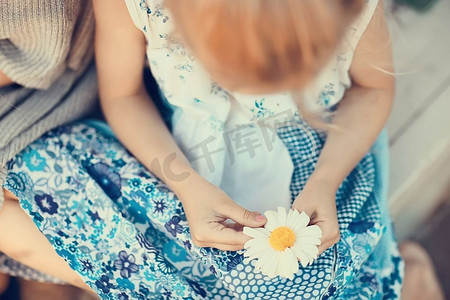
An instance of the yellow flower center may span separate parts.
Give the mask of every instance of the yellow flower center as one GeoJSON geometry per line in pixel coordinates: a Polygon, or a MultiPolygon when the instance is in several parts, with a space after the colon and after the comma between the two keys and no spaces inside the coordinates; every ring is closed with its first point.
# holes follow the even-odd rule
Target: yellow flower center
{"type": "Polygon", "coordinates": [[[269,242],[272,248],[280,252],[288,248],[293,246],[296,240],[296,236],[294,232],[291,228],[284,226],[280,227],[279,227],[272,231],[269,238],[269,242]]]}

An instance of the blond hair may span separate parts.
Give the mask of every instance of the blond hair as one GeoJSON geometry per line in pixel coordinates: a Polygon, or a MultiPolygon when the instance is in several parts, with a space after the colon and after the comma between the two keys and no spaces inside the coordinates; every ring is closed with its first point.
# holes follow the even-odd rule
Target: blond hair
{"type": "Polygon", "coordinates": [[[221,85],[231,90],[239,90],[246,87],[257,87],[263,93],[274,88],[278,91],[297,90],[311,80],[339,44],[348,26],[362,9],[363,0],[187,0],[165,0],[174,18],[177,29],[184,41],[208,71],[221,85]]]}

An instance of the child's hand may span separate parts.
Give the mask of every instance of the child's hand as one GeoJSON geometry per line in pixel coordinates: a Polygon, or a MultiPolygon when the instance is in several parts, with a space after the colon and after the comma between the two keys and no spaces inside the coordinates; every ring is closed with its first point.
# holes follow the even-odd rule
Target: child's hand
{"type": "Polygon", "coordinates": [[[318,248],[320,254],[327,249],[339,241],[340,237],[335,200],[336,190],[329,187],[326,183],[308,182],[297,197],[292,206],[292,209],[295,209],[301,212],[303,211],[311,217],[310,225],[314,224],[319,226],[322,230],[322,235],[321,244],[318,248]]]}
{"type": "Polygon", "coordinates": [[[219,188],[208,182],[202,178],[197,178],[187,185],[182,191],[177,193],[182,202],[183,206],[188,222],[192,238],[195,245],[201,247],[212,247],[223,250],[230,250],[235,251],[243,249],[244,244],[251,238],[242,232],[243,226],[254,227],[262,227],[266,222],[266,218],[262,215],[256,212],[251,212],[238,205],[219,188]],[[236,222],[236,223],[225,222],[228,218],[236,222]]]}

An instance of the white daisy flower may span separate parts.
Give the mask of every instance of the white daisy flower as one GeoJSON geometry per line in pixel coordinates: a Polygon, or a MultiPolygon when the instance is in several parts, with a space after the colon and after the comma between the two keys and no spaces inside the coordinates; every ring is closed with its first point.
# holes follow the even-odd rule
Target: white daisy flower
{"type": "Polygon", "coordinates": [[[315,225],[308,226],[310,219],[308,215],[304,212],[300,213],[296,210],[289,210],[288,214],[284,208],[278,206],[278,212],[270,210],[265,212],[267,222],[264,228],[256,228],[244,227],[243,232],[253,238],[245,243],[244,247],[246,250],[244,255],[248,261],[256,260],[255,266],[255,270],[259,271],[271,278],[278,276],[284,277],[292,279],[299,269],[298,259],[304,268],[312,263],[317,257],[318,253],[318,246],[321,242],[322,232],[319,226],[315,225]]]}

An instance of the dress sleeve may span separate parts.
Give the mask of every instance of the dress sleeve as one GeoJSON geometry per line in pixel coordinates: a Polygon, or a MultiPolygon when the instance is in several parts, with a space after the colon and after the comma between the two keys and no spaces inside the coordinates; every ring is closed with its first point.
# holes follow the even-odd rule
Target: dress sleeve
{"type": "Polygon", "coordinates": [[[371,20],[377,6],[380,0],[365,0],[365,4],[361,13],[360,14],[348,29],[343,41],[343,42],[339,48],[337,60],[337,69],[340,82],[343,86],[346,89],[351,87],[351,79],[349,73],[353,58],[355,50],[360,40],[367,28],[371,20]]]}
{"type": "Polygon", "coordinates": [[[356,19],[353,23],[348,30],[346,38],[352,51],[354,51],[359,42],[359,41],[367,28],[371,20],[379,1],[380,0],[365,0],[365,5],[360,15],[356,19]]]}
{"type": "Polygon", "coordinates": [[[148,23],[147,12],[149,9],[148,4],[147,6],[147,1],[143,0],[125,0],[126,5],[133,22],[138,29],[145,33],[147,31],[148,23]]]}

